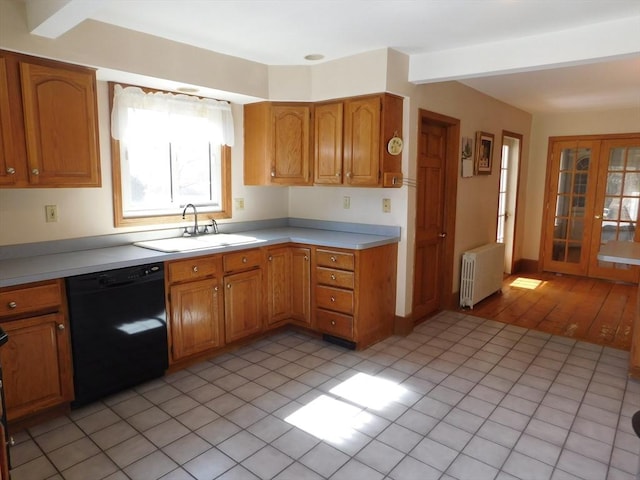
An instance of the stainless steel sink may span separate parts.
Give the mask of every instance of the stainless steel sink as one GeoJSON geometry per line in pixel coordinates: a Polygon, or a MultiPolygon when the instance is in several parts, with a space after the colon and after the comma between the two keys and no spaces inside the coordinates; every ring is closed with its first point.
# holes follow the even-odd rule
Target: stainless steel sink
{"type": "Polygon", "coordinates": [[[147,241],[135,242],[134,245],[162,252],[179,252],[204,249],[230,246],[255,242],[258,240],[254,237],[236,234],[212,234],[187,237],[178,237],[147,241]]]}

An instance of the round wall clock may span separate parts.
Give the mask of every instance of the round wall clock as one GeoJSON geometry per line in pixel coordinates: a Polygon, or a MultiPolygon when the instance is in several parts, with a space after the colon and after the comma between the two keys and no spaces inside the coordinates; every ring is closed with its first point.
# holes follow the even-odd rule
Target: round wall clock
{"type": "Polygon", "coordinates": [[[397,155],[401,153],[403,148],[403,139],[397,136],[393,136],[389,141],[387,145],[387,149],[390,155],[397,155]]]}

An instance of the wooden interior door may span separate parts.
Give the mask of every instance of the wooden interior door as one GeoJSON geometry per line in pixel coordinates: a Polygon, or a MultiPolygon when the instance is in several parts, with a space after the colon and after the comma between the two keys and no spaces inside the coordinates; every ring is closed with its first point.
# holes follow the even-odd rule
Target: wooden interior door
{"type": "Polygon", "coordinates": [[[611,240],[633,242],[638,241],[639,235],[636,227],[640,200],[640,136],[635,138],[606,140],[602,142],[598,173],[598,181],[596,190],[594,219],[591,234],[591,248],[593,252],[589,257],[589,276],[628,282],[638,283],[640,269],[636,266],[598,261],[597,252],[601,246],[611,240]]]}
{"type": "Polygon", "coordinates": [[[547,271],[636,283],[639,278],[638,268],[598,261],[597,256],[601,246],[610,240],[627,241],[637,241],[636,225],[640,200],[640,134],[593,136],[551,139],[548,169],[543,240],[543,270],[547,271]]]}
{"type": "Polygon", "coordinates": [[[598,159],[600,142],[593,140],[573,140],[552,141],[550,148],[550,160],[547,190],[543,263],[545,271],[587,276],[590,247],[590,233],[593,216],[597,170],[592,159],[598,159]]]}
{"type": "Polygon", "coordinates": [[[455,187],[459,129],[459,121],[452,118],[421,110],[418,138],[416,223],[413,296],[413,316],[416,320],[429,315],[450,304],[452,285],[453,238],[455,225],[455,187]]]}

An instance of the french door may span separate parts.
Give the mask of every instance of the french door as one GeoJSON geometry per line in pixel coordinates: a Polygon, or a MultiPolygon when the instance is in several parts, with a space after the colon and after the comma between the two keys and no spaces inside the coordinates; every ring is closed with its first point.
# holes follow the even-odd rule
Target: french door
{"type": "Polygon", "coordinates": [[[572,138],[568,139],[552,138],[550,142],[546,204],[543,238],[543,269],[548,271],[637,283],[639,278],[639,268],[599,261],[597,255],[601,246],[611,240],[635,242],[640,238],[636,228],[640,198],[640,135],[572,138]]]}

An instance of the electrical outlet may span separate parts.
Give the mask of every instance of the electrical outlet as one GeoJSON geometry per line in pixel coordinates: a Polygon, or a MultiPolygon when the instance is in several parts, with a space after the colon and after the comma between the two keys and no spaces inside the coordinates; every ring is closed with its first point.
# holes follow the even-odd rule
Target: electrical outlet
{"type": "Polygon", "coordinates": [[[344,196],[343,199],[343,208],[346,209],[350,209],[350,196],[344,196]]]}
{"type": "Polygon", "coordinates": [[[45,209],[46,221],[47,223],[52,222],[57,222],[58,218],[57,205],[45,205],[45,209]]]}
{"type": "Polygon", "coordinates": [[[390,213],[391,211],[391,199],[389,198],[383,198],[382,207],[383,212],[386,213],[390,213]]]}
{"type": "Polygon", "coordinates": [[[235,209],[239,211],[242,210],[244,210],[245,207],[244,202],[244,198],[235,198],[234,201],[235,205],[235,209]]]}

